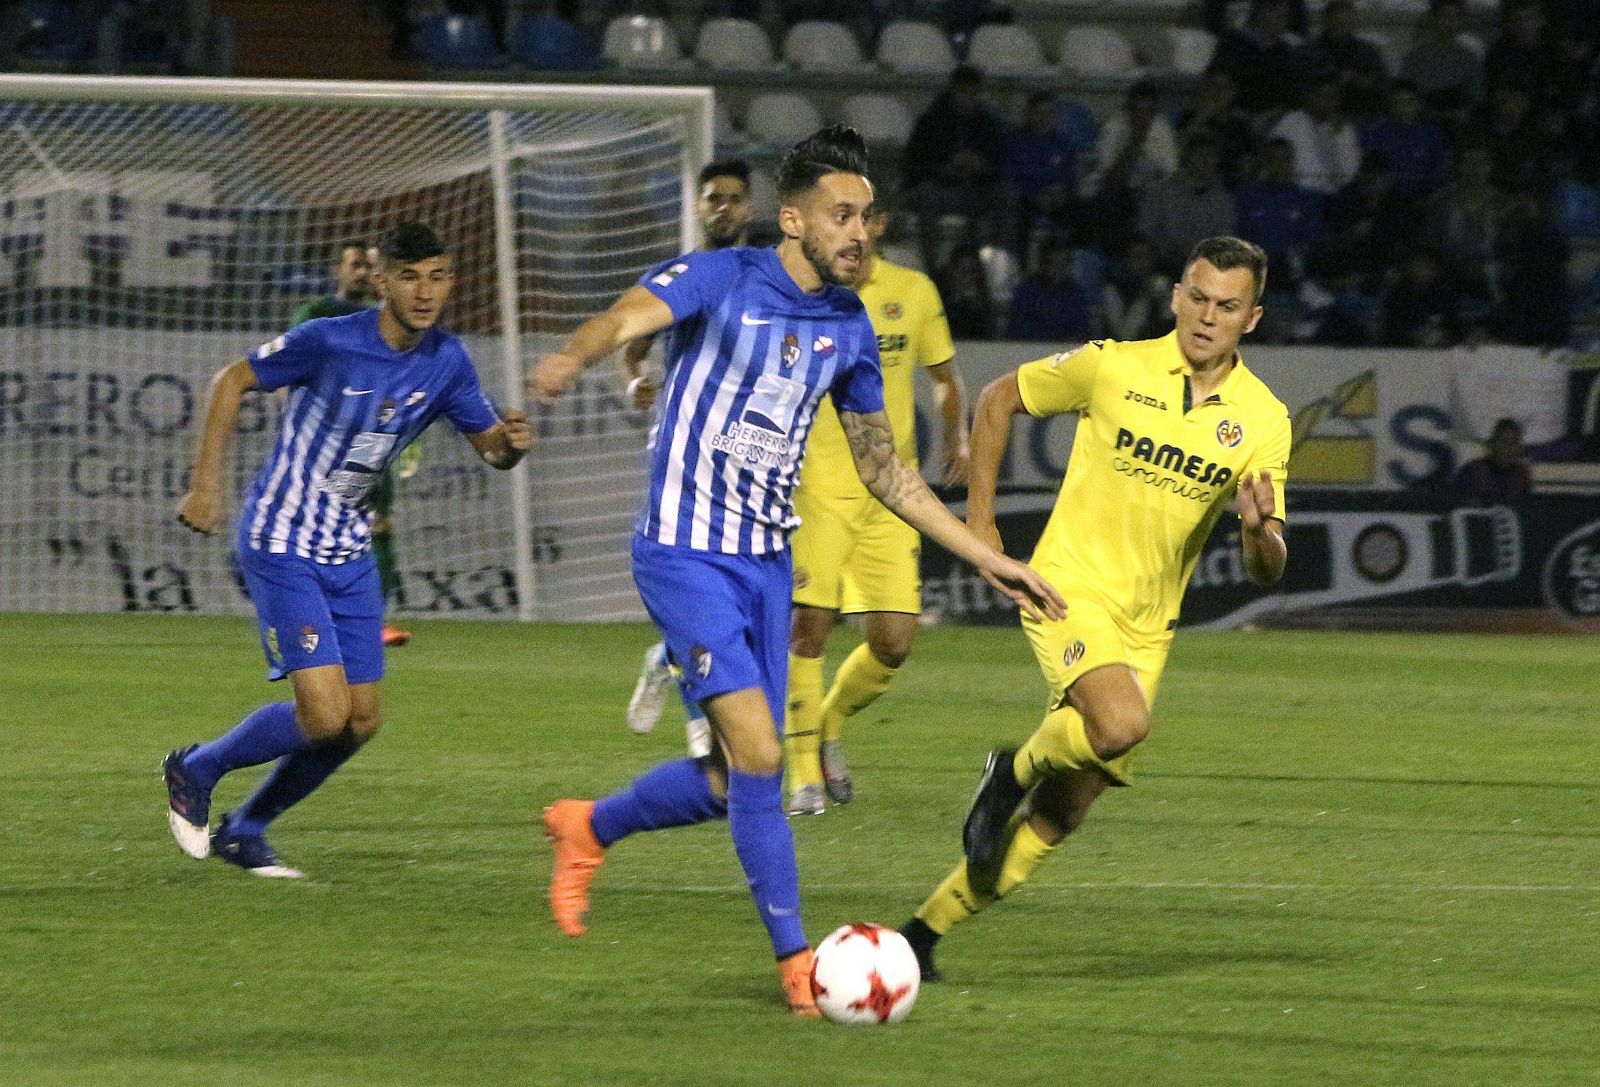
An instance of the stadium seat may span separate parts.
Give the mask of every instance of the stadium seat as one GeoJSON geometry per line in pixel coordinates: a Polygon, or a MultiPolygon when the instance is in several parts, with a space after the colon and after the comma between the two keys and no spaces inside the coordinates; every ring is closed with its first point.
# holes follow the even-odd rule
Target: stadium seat
{"type": "Polygon", "coordinates": [[[973,32],[966,61],[989,75],[1045,75],[1046,62],[1041,48],[1035,36],[1023,26],[1011,24],[982,24],[973,32]]]}
{"type": "Polygon", "coordinates": [[[599,58],[594,54],[593,47],[576,27],[562,19],[544,16],[524,16],[514,21],[509,33],[509,49],[515,59],[535,69],[553,71],[591,71],[599,68],[599,58]]]}
{"type": "Polygon", "coordinates": [[[1164,36],[1168,57],[1168,69],[1175,73],[1188,76],[1198,76],[1207,70],[1214,54],[1217,38],[1205,29],[1188,27],[1167,27],[1164,36]]]}
{"type": "Polygon", "coordinates": [[[900,100],[892,95],[877,93],[860,93],[849,98],[842,104],[842,119],[860,133],[869,142],[897,148],[906,145],[913,123],[913,119],[907,106],[900,100]]]}
{"type": "Polygon", "coordinates": [[[956,66],[956,60],[949,41],[943,31],[931,23],[906,20],[891,22],[880,34],[876,58],[881,67],[900,74],[923,75],[946,75],[956,66]]]}
{"type": "Polygon", "coordinates": [[[682,49],[669,25],[662,19],[643,15],[614,17],[607,25],[603,40],[602,52],[605,57],[622,68],[641,69],[655,69],[679,66],[683,59],[682,49]]]}
{"type": "Polygon", "coordinates": [[[1079,25],[1067,28],[1061,42],[1061,67],[1069,74],[1088,79],[1131,83],[1144,76],[1145,72],[1138,62],[1131,44],[1125,35],[1110,26],[1079,25]]]}
{"type": "Polygon", "coordinates": [[[698,36],[695,51],[696,59],[711,68],[734,71],[762,70],[770,67],[774,63],[772,45],[765,31],[754,21],[735,18],[712,18],[703,23],[698,36]]]}
{"type": "Polygon", "coordinates": [[[412,35],[412,47],[424,62],[437,68],[468,69],[483,69],[503,66],[506,59],[497,51],[488,22],[480,17],[456,15],[438,15],[419,21],[412,35]]]}
{"type": "Polygon", "coordinates": [[[802,95],[784,92],[772,92],[758,95],[750,102],[745,119],[745,130],[754,138],[763,142],[782,145],[792,144],[816,131],[822,124],[818,109],[811,101],[802,95]]]}
{"type": "Polygon", "coordinates": [[[859,43],[853,33],[841,23],[824,20],[804,20],[794,24],[785,37],[782,49],[783,59],[795,68],[805,71],[832,72],[862,68],[864,63],[859,43]]]}

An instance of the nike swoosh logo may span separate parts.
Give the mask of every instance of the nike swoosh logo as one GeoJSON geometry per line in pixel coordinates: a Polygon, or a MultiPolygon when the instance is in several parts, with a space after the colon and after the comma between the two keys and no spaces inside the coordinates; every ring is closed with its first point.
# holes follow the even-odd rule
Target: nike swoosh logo
{"type": "Polygon", "coordinates": [[[746,312],[741,314],[741,322],[745,325],[754,326],[767,325],[771,323],[771,319],[759,319],[753,318],[746,312]]]}
{"type": "Polygon", "coordinates": [[[373,389],[359,390],[346,386],[343,390],[343,395],[348,396],[355,396],[368,394],[374,391],[373,389]]]}

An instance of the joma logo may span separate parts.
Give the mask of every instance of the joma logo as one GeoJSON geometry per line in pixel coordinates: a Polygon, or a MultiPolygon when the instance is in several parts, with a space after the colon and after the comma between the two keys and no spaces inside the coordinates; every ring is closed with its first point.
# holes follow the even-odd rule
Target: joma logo
{"type": "Polygon", "coordinates": [[[1162,400],[1129,389],[1124,396],[1126,400],[1163,411],[1167,410],[1167,404],[1162,400]]]}

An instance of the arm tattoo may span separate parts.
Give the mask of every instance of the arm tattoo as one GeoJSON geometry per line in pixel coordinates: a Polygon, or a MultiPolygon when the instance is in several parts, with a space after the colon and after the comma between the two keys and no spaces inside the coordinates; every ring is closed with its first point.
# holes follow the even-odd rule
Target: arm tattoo
{"type": "Polygon", "coordinates": [[[921,476],[902,462],[896,454],[893,434],[886,412],[880,411],[867,414],[840,411],[839,418],[860,477],[869,491],[890,511],[900,513],[913,499],[924,496],[932,500],[932,495],[921,476]]]}

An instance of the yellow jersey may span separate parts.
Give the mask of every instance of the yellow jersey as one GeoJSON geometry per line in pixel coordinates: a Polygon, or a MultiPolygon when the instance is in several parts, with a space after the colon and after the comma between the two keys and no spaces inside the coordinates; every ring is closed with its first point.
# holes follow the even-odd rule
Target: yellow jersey
{"type": "MultiPolygon", "coordinates": [[[[885,406],[900,459],[916,467],[914,374],[917,367],[943,364],[954,357],[954,347],[941,299],[933,282],[924,274],[875,256],[869,276],[857,289],[875,331],[883,372],[885,406]]],[[[852,497],[869,495],[859,477],[830,397],[819,404],[797,485],[817,496],[852,497]]]]}
{"type": "Polygon", "coordinates": [[[1062,488],[1030,562],[1066,595],[1089,594],[1135,631],[1168,630],[1177,620],[1182,594],[1208,536],[1244,473],[1271,473],[1276,516],[1282,518],[1291,429],[1287,408],[1239,359],[1214,393],[1201,403],[1190,403],[1189,369],[1173,332],[1159,339],[1131,342],[1095,341],[1080,349],[1024,364],[1017,373],[1024,408],[1036,418],[1074,412],[1080,416],[1062,488]]]}

